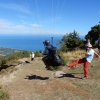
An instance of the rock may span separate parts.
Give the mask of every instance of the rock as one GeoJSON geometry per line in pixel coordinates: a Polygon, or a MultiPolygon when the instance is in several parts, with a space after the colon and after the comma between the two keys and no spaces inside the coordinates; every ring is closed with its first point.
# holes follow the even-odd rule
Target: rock
{"type": "Polygon", "coordinates": [[[56,71],[55,73],[55,77],[61,77],[65,74],[67,74],[62,71],[56,71]]]}

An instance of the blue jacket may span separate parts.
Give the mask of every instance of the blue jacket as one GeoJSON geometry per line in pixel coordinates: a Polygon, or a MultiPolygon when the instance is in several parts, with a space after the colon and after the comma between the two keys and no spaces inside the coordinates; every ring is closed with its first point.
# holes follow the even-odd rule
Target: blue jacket
{"type": "Polygon", "coordinates": [[[50,43],[49,45],[45,47],[45,52],[44,53],[45,55],[49,55],[50,53],[49,54],[49,49],[51,49],[53,47],[50,43]]]}

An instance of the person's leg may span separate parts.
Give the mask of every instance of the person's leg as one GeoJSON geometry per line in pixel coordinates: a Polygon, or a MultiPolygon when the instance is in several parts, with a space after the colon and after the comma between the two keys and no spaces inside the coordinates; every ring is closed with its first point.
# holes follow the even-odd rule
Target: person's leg
{"type": "Polygon", "coordinates": [[[88,78],[88,67],[90,63],[86,61],[84,63],[84,77],[88,78]]]}
{"type": "Polygon", "coordinates": [[[80,59],[68,65],[69,67],[73,67],[78,64],[83,63],[84,63],[84,59],[80,59]]]}

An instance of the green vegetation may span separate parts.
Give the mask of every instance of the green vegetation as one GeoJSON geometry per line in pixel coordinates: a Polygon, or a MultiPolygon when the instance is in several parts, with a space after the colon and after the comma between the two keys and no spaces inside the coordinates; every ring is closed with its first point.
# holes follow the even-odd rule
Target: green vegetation
{"type": "MultiPolygon", "coordinates": [[[[68,61],[67,57],[65,57],[62,51],[58,50],[57,51],[60,56],[62,60],[62,65],[60,66],[65,66],[68,61]]],[[[47,69],[49,70],[53,70],[51,71],[56,70],[57,70],[61,67],[59,66],[51,66],[47,69]]]]}
{"type": "Polygon", "coordinates": [[[8,100],[9,98],[9,93],[7,91],[3,90],[3,87],[0,83],[0,100],[8,100]]]}
{"type": "Polygon", "coordinates": [[[13,54],[21,51],[21,50],[14,49],[10,48],[6,48],[0,47],[0,56],[9,56],[13,54]]]}
{"type": "Polygon", "coordinates": [[[59,42],[59,43],[61,46],[60,50],[64,52],[71,51],[79,49],[83,49],[85,44],[84,45],[84,41],[78,37],[80,36],[78,34],[74,29],[74,32],[64,35],[63,37],[59,42]]]}
{"type": "Polygon", "coordinates": [[[14,60],[26,57],[29,57],[30,56],[30,52],[28,51],[20,51],[20,52],[13,54],[10,56],[9,56],[6,58],[8,62],[9,61],[14,60]]]}
{"type": "Polygon", "coordinates": [[[0,91],[0,100],[8,100],[9,99],[9,95],[7,91],[1,90],[0,91]]]}
{"type": "Polygon", "coordinates": [[[37,51],[35,53],[35,57],[42,57],[43,55],[41,52],[37,51]]]}
{"type": "Polygon", "coordinates": [[[63,55],[65,54],[61,51],[59,50],[57,51],[58,53],[61,57],[62,61],[62,65],[66,65],[67,61],[68,63],[68,58],[63,55]]]}
{"type": "MultiPolygon", "coordinates": [[[[6,72],[5,68],[6,69],[11,66],[6,63],[11,62],[13,62],[21,58],[29,57],[30,56],[30,52],[28,51],[21,51],[19,52],[18,52],[6,57],[1,57],[0,60],[0,69],[1,73],[5,73],[6,72]]],[[[14,72],[12,71],[17,70],[13,68],[11,72],[14,72]]]]}
{"type": "Polygon", "coordinates": [[[100,25],[96,25],[92,27],[91,28],[91,29],[85,37],[85,39],[88,39],[89,38],[93,46],[94,44],[95,46],[96,39],[97,41],[100,36],[100,25]]]}
{"type": "Polygon", "coordinates": [[[3,57],[4,58],[0,58],[0,66],[4,66],[6,64],[7,60],[3,57]]]}

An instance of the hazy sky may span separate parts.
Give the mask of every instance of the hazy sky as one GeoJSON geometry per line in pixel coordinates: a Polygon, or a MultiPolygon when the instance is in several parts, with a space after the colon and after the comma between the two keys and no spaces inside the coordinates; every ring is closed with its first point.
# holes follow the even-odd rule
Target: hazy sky
{"type": "Polygon", "coordinates": [[[100,18],[100,0],[0,0],[0,34],[40,34],[64,34],[72,32],[75,30],[81,35],[86,35],[91,28],[92,27],[98,24],[99,24],[100,18]]]}

